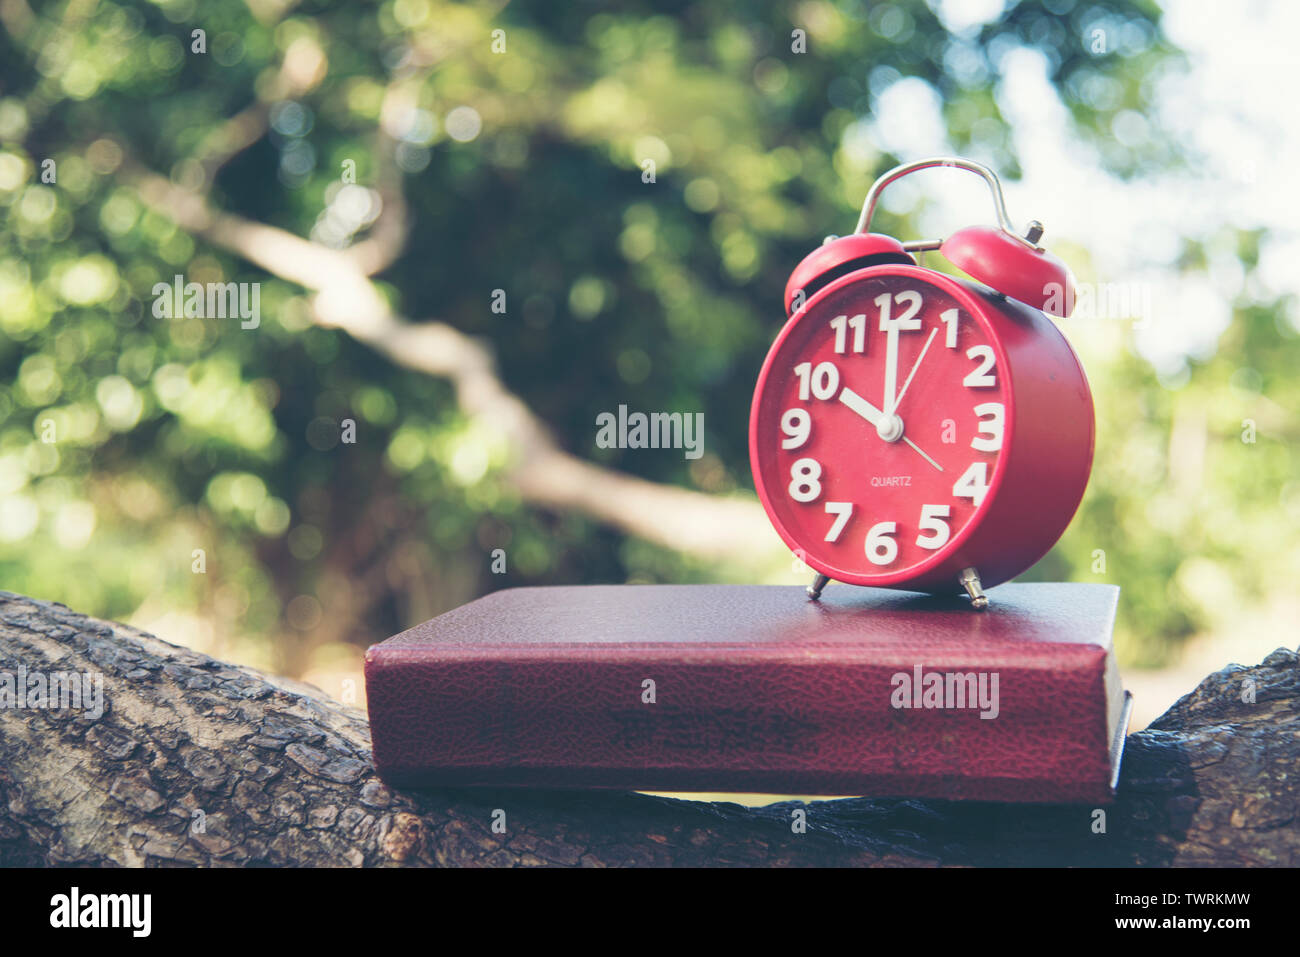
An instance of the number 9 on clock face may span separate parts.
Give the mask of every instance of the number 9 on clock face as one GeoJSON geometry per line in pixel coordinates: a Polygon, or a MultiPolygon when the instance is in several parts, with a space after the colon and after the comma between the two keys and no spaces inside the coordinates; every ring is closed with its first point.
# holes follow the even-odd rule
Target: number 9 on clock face
{"type": "Polygon", "coordinates": [[[757,490],[780,535],[813,567],[836,580],[857,584],[897,585],[925,577],[927,571],[948,564],[980,519],[998,484],[1001,461],[1014,425],[1003,351],[989,323],[948,288],[924,278],[921,270],[903,270],[907,275],[879,275],[829,289],[791,319],[770,352],[758,383],[751,418],[751,456],[757,490]]]}

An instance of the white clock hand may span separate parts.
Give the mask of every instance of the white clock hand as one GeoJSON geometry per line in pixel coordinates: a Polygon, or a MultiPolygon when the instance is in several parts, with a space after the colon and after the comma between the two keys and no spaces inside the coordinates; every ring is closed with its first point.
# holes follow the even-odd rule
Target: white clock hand
{"type": "Polygon", "coordinates": [[[938,330],[936,326],[931,332],[908,376],[902,388],[896,396],[892,405],[888,407],[890,414],[895,413],[915,374],[926,354],[938,330]]]}
{"type": "Polygon", "coordinates": [[[840,393],[839,401],[856,413],[878,428],[884,417],[882,412],[868,401],[846,386],[840,393]]]}
{"type": "Polygon", "coordinates": [[[884,389],[882,399],[885,408],[891,414],[896,405],[895,398],[895,392],[897,384],[897,372],[899,337],[900,329],[897,320],[885,320],[887,335],[886,360],[884,389]]]}
{"type": "Polygon", "coordinates": [[[907,437],[903,435],[903,441],[907,443],[910,447],[918,453],[928,462],[941,472],[945,470],[937,462],[918,447],[907,437]]]}

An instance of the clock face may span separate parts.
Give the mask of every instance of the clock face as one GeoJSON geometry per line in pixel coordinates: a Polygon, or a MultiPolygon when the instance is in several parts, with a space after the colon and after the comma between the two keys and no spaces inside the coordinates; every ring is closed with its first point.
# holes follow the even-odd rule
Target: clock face
{"type": "Polygon", "coordinates": [[[807,564],[834,579],[855,584],[898,585],[935,569],[956,552],[980,517],[1000,478],[999,460],[1012,435],[1010,389],[1003,373],[1005,354],[990,332],[988,322],[970,308],[978,300],[928,279],[915,267],[887,267],[888,273],[833,282],[783,329],[760,375],[751,424],[751,455],[758,492],[779,533],[807,564]]]}

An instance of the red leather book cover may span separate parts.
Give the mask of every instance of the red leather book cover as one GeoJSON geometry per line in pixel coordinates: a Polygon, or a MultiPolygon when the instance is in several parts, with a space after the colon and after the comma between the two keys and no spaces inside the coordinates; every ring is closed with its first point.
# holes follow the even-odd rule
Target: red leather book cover
{"type": "Polygon", "coordinates": [[[965,602],[869,588],[832,585],[816,603],[799,586],[645,585],[520,588],[492,593],[369,648],[365,668],[375,763],[382,777],[394,785],[492,785],[899,796],[1034,802],[1107,802],[1126,710],[1110,643],[1118,588],[1084,584],[1009,584],[990,590],[991,608],[976,613],[965,602]]]}

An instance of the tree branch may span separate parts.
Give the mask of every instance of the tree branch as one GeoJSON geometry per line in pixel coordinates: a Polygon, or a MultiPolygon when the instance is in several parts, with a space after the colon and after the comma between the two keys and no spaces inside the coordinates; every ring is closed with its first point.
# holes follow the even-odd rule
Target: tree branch
{"type": "Polygon", "coordinates": [[[288,46],[276,76],[260,90],[255,101],[217,127],[202,140],[193,158],[202,166],[205,188],[210,187],[221,167],[261,138],[268,130],[271,106],[277,101],[302,97],[317,87],[326,75],[327,65],[325,54],[315,41],[306,36],[300,36],[288,46]]]}
{"type": "Polygon", "coordinates": [[[750,567],[781,555],[781,546],[757,503],[747,498],[725,498],[645,481],[588,463],[560,449],[543,423],[499,380],[489,348],[439,320],[410,324],[396,317],[367,275],[365,265],[345,251],[332,250],[278,228],[210,209],[201,195],[132,165],[123,169],[144,202],[192,234],[239,255],[265,271],[315,292],[311,305],[316,323],[338,328],[405,368],[451,380],[462,412],[504,439],[514,458],[506,476],[524,500],[541,507],[582,513],[646,540],[707,560],[724,560],[750,567]]]}

